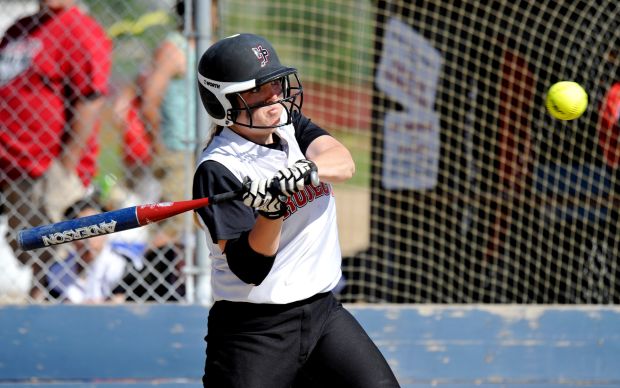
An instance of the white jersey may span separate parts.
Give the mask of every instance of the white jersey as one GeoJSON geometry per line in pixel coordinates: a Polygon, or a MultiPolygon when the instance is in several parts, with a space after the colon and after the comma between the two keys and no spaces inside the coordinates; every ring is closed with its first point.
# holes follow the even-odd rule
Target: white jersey
{"type": "MultiPolygon", "coordinates": [[[[307,186],[305,190],[295,194],[287,201],[288,210],[283,223],[280,245],[272,268],[268,275],[259,286],[249,285],[239,279],[229,268],[225,256],[221,251],[217,242],[212,241],[209,231],[205,233],[212,263],[212,289],[214,300],[221,300],[283,304],[305,299],[318,293],[330,291],[337,285],[341,275],[341,257],[336,218],[336,206],[332,185],[324,183],[317,186],[307,186]]],[[[198,165],[208,160],[219,162],[241,181],[248,175],[251,179],[269,179],[279,170],[287,167],[304,157],[296,140],[293,124],[279,128],[276,133],[282,138],[283,150],[275,150],[250,142],[228,128],[224,128],[201,155],[198,165]]]]}

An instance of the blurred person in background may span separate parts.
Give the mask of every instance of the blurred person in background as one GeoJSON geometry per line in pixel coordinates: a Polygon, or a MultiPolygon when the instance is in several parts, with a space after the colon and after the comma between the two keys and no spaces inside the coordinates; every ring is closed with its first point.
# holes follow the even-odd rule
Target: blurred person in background
{"type": "MultiPolygon", "coordinates": [[[[105,234],[72,242],[72,248],[65,258],[50,265],[46,275],[46,282],[50,298],[73,303],[101,303],[111,301],[125,301],[125,296],[118,293],[119,289],[125,290],[121,283],[130,263],[139,269],[143,266],[139,258],[129,258],[116,250],[109,235],[105,234]]],[[[86,197],[77,201],[64,212],[64,219],[71,219],[98,214],[107,210],[94,197],[86,197]]]]}
{"type": "MultiPolygon", "coordinates": [[[[603,157],[604,162],[611,178],[611,194],[609,210],[610,210],[609,219],[609,245],[614,246],[618,240],[618,219],[620,219],[620,210],[617,205],[620,198],[620,49],[616,48],[619,45],[616,43],[613,48],[608,51],[605,60],[607,78],[605,84],[607,88],[599,109],[598,134],[598,141],[603,157]]],[[[619,270],[616,279],[620,274],[619,270]]],[[[615,284],[620,284],[617,280],[615,284]]]]}
{"type": "MultiPolygon", "coordinates": [[[[180,0],[175,3],[172,11],[175,28],[169,32],[156,48],[148,64],[139,73],[133,86],[124,89],[115,102],[116,119],[123,132],[123,156],[126,180],[111,191],[115,197],[135,197],[135,203],[145,203],[182,200],[188,197],[187,177],[193,173],[196,147],[195,103],[196,95],[194,13],[187,15],[185,1],[180,0]]],[[[184,248],[194,243],[194,230],[187,230],[185,217],[179,216],[161,222],[150,228],[148,247],[145,253],[146,268],[139,274],[134,274],[134,279],[143,279],[134,292],[139,299],[145,294],[142,286],[164,278],[171,288],[159,287],[155,293],[157,297],[175,301],[178,295],[184,295],[181,271],[184,264],[184,248]]],[[[217,27],[217,1],[211,1],[211,26],[214,32],[217,27]]],[[[196,2],[191,0],[191,10],[196,11],[196,2]]],[[[135,284],[129,278],[126,284],[135,284]]]]}
{"type": "Polygon", "coordinates": [[[75,0],[41,0],[39,12],[20,19],[10,26],[0,42],[0,188],[9,227],[8,240],[18,260],[33,270],[33,285],[30,295],[36,300],[43,300],[43,270],[54,254],[53,250],[22,251],[17,244],[16,235],[19,230],[60,220],[64,209],[76,200],[83,197],[95,173],[98,150],[98,118],[107,92],[111,65],[111,42],[99,24],[77,7],[75,0]]]}
{"type": "MultiPolygon", "coordinates": [[[[605,93],[599,112],[598,140],[604,157],[605,162],[611,171],[617,171],[620,164],[620,51],[617,49],[610,49],[606,56],[606,64],[608,68],[609,86],[605,93]]],[[[617,183],[617,187],[620,187],[620,183],[617,183]]]]}
{"type": "MultiPolygon", "coordinates": [[[[193,166],[193,153],[195,149],[195,118],[196,114],[195,101],[195,44],[192,21],[188,27],[190,37],[185,36],[185,1],[179,0],[174,7],[177,28],[170,32],[156,49],[146,73],[141,76],[138,85],[141,103],[140,107],[147,131],[150,135],[153,149],[152,174],[159,182],[161,190],[159,201],[175,201],[187,199],[186,180],[188,162],[193,166]]],[[[151,243],[158,251],[172,250],[175,256],[181,256],[184,236],[184,217],[174,217],[164,221],[155,229],[156,233],[151,243]]],[[[188,20],[193,20],[193,14],[188,20]]]]}

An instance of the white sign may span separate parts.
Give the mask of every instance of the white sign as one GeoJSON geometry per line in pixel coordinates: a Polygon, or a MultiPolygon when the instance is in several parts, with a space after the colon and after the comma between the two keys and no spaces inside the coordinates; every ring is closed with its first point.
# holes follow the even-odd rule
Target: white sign
{"type": "Polygon", "coordinates": [[[408,189],[419,190],[430,189],[436,186],[438,173],[440,148],[439,119],[436,113],[431,111],[420,111],[417,116],[395,112],[388,112],[385,118],[382,184],[384,188],[392,190],[401,189],[408,189]]]}
{"type": "Polygon", "coordinates": [[[396,19],[391,19],[387,25],[383,43],[383,49],[377,72],[376,82],[377,88],[386,94],[388,98],[400,103],[405,110],[401,112],[388,112],[385,117],[384,136],[383,172],[382,181],[384,187],[388,189],[410,189],[417,190],[434,188],[437,184],[440,144],[440,130],[438,116],[434,110],[434,106],[442,61],[442,55],[427,40],[408,25],[396,19]]]}

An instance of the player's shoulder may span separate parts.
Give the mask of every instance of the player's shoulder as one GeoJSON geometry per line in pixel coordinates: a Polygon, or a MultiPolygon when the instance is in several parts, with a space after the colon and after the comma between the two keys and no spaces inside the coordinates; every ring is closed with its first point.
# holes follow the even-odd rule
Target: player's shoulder
{"type": "Polygon", "coordinates": [[[291,114],[291,121],[293,125],[294,128],[300,128],[306,126],[309,122],[310,124],[310,119],[303,115],[301,112],[297,111],[293,111],[291,114]]]}
{"type": "Polygon", "coordinates": [[[329,132],[313,122],[308,118],[302,114],[296,112],[292,118],[294,129],[294,134],[296,139],[303,154],[305,154],[308,148],[313,141],[319,137],[326,135],[330,136],[329,132]]]}
{"type": "Polygon", "coordinates": [[[204,160],[198,165],[194,176],[193,185],[193,194],[194,198],[200,198],[209,196],[215,194],[239,189],[241,186],[241,179],[226,166],[214,160],[204,160]]]}
{"type": "Polygon", "coordinates": [[[328,132],[300,112],[296,111],[292,113],[291,121],[297,135],[298,134],[308,131],[314,132],[319,131],[326,133],[328,132]]]}
{"type": "Polygon", "coordinates": [[[216,160],[208,159],[203,159],[198,165],[196,170],[201,173],[212,176],[218,176],[227,174],[229,171],[227,167],[222,163],[216,160]]]}
{"type": "Polygon", "coordinates": [[[81,10],[77,7],[72,7],[62,15],[62,23],[73,31],[72,35],[76,40],[85,39],[98,38],[107,39],[107,33],[98,21],[92,16],[81,10]]]}

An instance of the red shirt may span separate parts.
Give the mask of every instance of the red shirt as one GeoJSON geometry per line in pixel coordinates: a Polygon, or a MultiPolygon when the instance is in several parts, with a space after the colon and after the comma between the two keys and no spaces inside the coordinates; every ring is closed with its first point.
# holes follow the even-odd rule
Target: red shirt
{"type": "MultiPolygon", "coordinates": [[[[107,93],[111,62],[111,42],[96,21],[82,13],[76,6],[55,14],[37,14],[21,19],[8,29],[0,44],[0,166],[10,178],[17,179],[25,173],[32,177],[39,177],[46,171],[52,160],[58,156],[61,150],[63,134],[69,129],[67,124],[71,118],[71,107],[76,100],[93,95],[107,93]]],[[[95,172],[98,149],[98,128],[94,129],[79,163],[77,171],[85,185],[89,183],[95,172]]]]}
{"type": "Polygon", "coordinates": [[[605,160],[609,167],[614,168],[618,167],[620,160],[620,82],[616,82],[611,87],[604,98],[600,113],[599,130],[599,144],[603,151],[605,160]]]}

